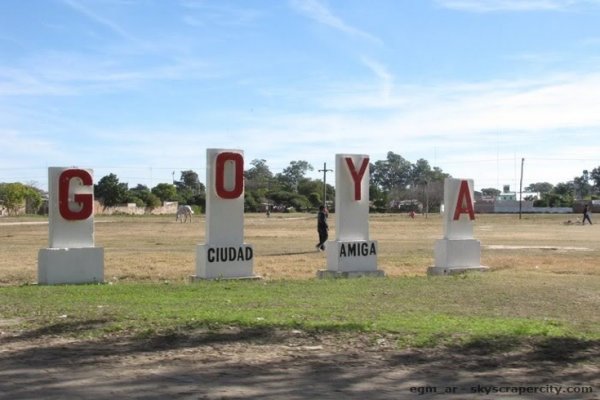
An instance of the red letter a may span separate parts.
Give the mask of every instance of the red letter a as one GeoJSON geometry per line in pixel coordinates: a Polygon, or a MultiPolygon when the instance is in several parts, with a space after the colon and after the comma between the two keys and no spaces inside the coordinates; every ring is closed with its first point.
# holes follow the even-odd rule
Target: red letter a
{"type": "Polygon", "coordinates": [[[460,184],[459,192],[453,220],[459,220],[461,214],[468,214],[470,220],[474,220],[475,218],[468,182],[464,179],[460,184]]]}

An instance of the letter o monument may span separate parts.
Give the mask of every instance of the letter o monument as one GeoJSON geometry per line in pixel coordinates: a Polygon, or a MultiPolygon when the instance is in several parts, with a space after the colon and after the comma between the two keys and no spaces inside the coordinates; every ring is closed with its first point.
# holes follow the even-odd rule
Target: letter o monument
{"type": "Polygon", "coordinates": [[[48,171],[49,181],[49,247],[45,249],[40,249],[38,256],[38,283],[43,284],[95,283],[104,281],[104,250],[94,246],[94,216],[93,171],[89,169],[54,167],[50,167],[48,171]]]}
{"type": "Polygon", "coordinates": [[[196,245],[196,275],[192,276],[192,280],[202,279],[237,278],[259,278],[253,274],[253,249],[251,245],[244,243],[244,162],[243,151],[239,150],[215,149],[207,149],[207,184],[206,207],[205,243],[196,245]]]}
{"type": "Polygon", "coordinates": [[[462,179],[446,178],[444,182],[444,203],[445,207],[444,218],[444,238],[436,241],[434,251],[435,266],[428,268],[428,275],[449,275],[467,272],[482,272],[490,269],[480,265],[481,259],[481,249],[480,242],[473,237],[473,227],[475,219],[473,195],[473,179],[462,179]]]}

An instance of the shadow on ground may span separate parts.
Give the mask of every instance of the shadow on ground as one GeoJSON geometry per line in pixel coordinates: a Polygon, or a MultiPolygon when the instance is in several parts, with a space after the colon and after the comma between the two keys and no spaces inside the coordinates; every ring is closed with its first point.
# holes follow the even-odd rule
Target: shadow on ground
{"type": "Polygon", "coordinates": [[[79,322],[67,322],[14,336],[0,337],[0,398],[22,399],[27,398],[89,398],[98,399],[131,398],[158,399],[172,398],[213,399],[231,398],[240,399],[377,399],[438,398],[446,391],[449,398],[468,398],[600,399],[600,341],[586,341],[569,338],[548,338],[526,341],[504,336],[476,339],[460,345],[422,349],[396,349],[394,335],[382,336],[351,332],[320,333],[262,328],[227,327],[217,331],[191,330],[165,335],[152,335],[142,338],[107,338],[100,340],[78,340],[61,338],[65,332],[82,332],[105,322],[101,319],[79,322]],[[547,392],[527,393],[520,397],[515,393],[493,393],[494,389],[507,387],[545,388],[547,392]],[[575,393],[548,394],[549,385],[579,391],[575,393]],[[589,387],[593,393],[581,393],[589,387]]]}

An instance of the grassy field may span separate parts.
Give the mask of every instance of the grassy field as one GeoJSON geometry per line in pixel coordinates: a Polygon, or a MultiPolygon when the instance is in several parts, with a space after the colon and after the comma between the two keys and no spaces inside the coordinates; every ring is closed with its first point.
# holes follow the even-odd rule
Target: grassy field
{"type": "MultiPolygon", "coordinates": [[[[524,216],[482,215],[476,221],[475,237],[482,242],[482,264],[489,266],[492,272],[482,275],[427,278],[426,269],[433,264],[433,243],[442,236],[442,219],[436,215],[412,220],[403,215],[372,215],[370,223],[371,239],[379,241],[378,265],[388,276],[382,279],[315,280],[316,271],[326,267],[325,255],[314,250],[316,239],[316,215],[286,214],[267,218],[263,215],[246,216],[245,238],[255,249],[255,272],[266,279],[250,282],[233,281],[188,283],[188,276],[194,274],[196,244],[204,241],[204,218],[196,218],[192,224],[175,223],[173,217],[101,217],[96,220],[96,245],[105,247],[105,285],[46,286],[42,287],[27,285],[36,281],[37,251],[47,245],[47,226],[42,218],[5,218],[0,221],[0,318],[5,329],[21,329],[63,335],[99,336],[113,334],[149,335],[217,326],[273,327],[314,330],[342,330],[394,333],[400,345],[429,345],[487,337],[569,337],[587,340],[600,340],[600,230],[597,226],[565,225],[566,219],[576,220],[578,216],[524,216]]],[[[332,239],[335,229],[333,216],[330,220],[332,239]]]]}
{"type": "MultiPolygon", "coordinates": [[[[478,215],[474,235],[482,244],[482,264],[490,266],[493,271],[507,270],[553,274],[600,275],[600,230],[598,225],[564,225],[568,219],[578,220],[580,216],[525,215],[522,220],[510,215],[478,215]]],[[[133,281],[158,281],[185,282],[195,271],[195,245],[204,241],[204,217],[195,218],[192,224],[175,223],[173,216],[155,217],[134,217],[121,216],[96,218],[95,245],[105,248],[105,279],[112,282],[133,281]]],[[[317,270],[327,268],[324,253],[316,252],[314,246],[317,241],[315,214],[280,214],[267,218],[263,215],[246,215],[245,232],[246,241],[255,247],[255,272],[267,279],[306,279],[315,277],[317,270]]],[[[378,265],[389,276],[423,276],[433,263],[433,248],[435,240],[442,238],[442,221],[439,214],[413,220],[403,215],[372,215],[370,222],[371,239],[379,241],[378,265]]],[[[36,282],[38,249],[47,247],[48,229],[44,218],[2,218],[0,222],[0,284],[21,284],[36,282]]],[[[330,219],[331,239],[336,234],[333,215],[330,219]]]]}
{"type": "MultiPolygon", "coordinates": [[[[0,315],[6,320],[16,320],[32,329],[45,329],[49,332],[100,335],[116,332],[139,334],[173,331],[194,327],[228,325],[395,332],[407,343],[422,344],[488,335],[531,336],[565,336],[592,339],[600,339],[600,230],[595,226],[565,225],[566,216],[526,216],[520,221],[517,216],[478,216],[474,237],[482,241],[482,264],[492,267],[489,274],[457,277],[426,278],[425,271],[433,262],[433,242],[442,236],[441,218],[436,215],[412,220],[402,215],[372,215],[370,223],[371,238],[379,241],[378,267],[386,272],[388,278],[333,281],[314,280],[316,270],[326,268],[325,254],[315,251],[315,215],[291,214],[273,216],[247,215],[245,227],[246,241],[255,248],[255,272],[266,279],[256,282],[217,282],[187,283],[195,268],[195,245],[203,241],[204,220],[197,217],[192,224],[175,223],[171,217],[101,217],[96,222],[96,244],[105,248],[105,278],[109,285],[39,287],[27,285],[36,281],[37,250],[47,245],[47,226],[42,218],[13,218],[0,221],[0,305],[0,315]]],[[[333,238],[335,227],[331,218],[333,238]]]]}
{"type": "MultiPolygon", "coordinates": [[[[35,286],[38,250],[47,246],[48,227],[45,218],[1,218],[0,226],[0,392],[11,398],[131,398],[140,396],[160,398],[414,398],[413,388],[463,388],[464,398],[481,398],[479,393],[468,396],[470,387],[551,385],[589,390],[568,398],[597,399],[600,356],[600,230],[597,225],[564,224],[580,216],[478,216],[474,236],[482,242],[482,263],[491,269],[489,273],[427,278],[426,269],[433,264],[433,244],[443,235],[440,215],[410,219],[403,215],[371,215],[371,238],[379,241],[378,267],[386,272],[386,278],[315,279],[316,272],[326,267],[325,253],[316,252],[316,216],[307,214],[246,215],[245,238],[255,249],[255,272],[266,279],[249,281],[220,280],[189,283],[188,277],[195,272],[195,245],[204,241],[204,218],[196,218],[192,224],[175,223],[174,217],[102,217],[96,219],[96,244],[105,248],[105,284],[35,286]]],[[[332,236],[336,230],[331,217],[332,236]]]]}

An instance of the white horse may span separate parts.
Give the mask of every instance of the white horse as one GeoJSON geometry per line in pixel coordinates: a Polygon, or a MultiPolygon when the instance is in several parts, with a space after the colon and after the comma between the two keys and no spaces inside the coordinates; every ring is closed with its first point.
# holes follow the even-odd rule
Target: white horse
{"type": "Polygon", "coordinates": [[[188,217],[191,224],[192,220],[192,214],[194,214],[193,210],[192,210],[191,206],[187,205],[180,205],[177,210],[176,215],[176,221],[184,222],[184,223],[188,221],[188,217]]]}

